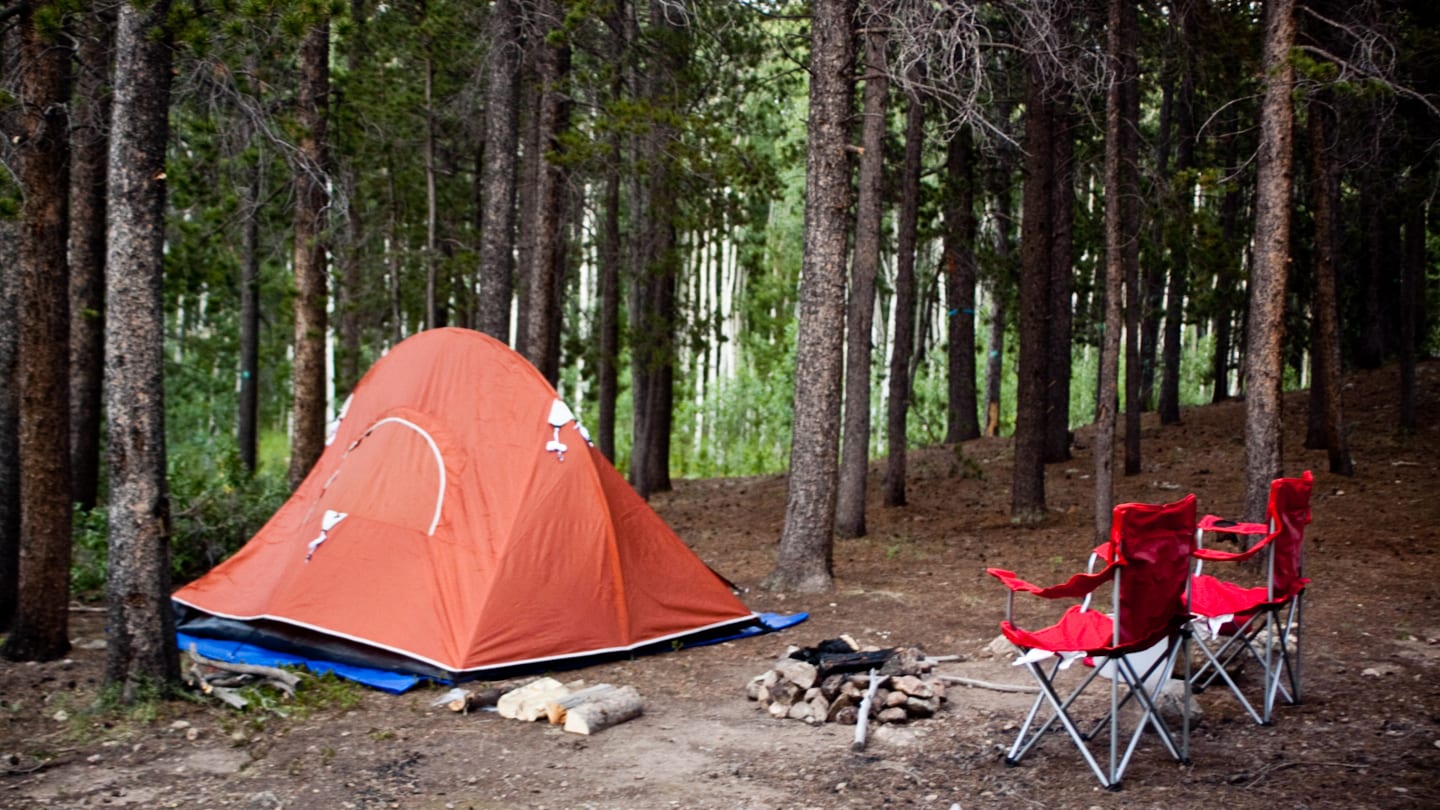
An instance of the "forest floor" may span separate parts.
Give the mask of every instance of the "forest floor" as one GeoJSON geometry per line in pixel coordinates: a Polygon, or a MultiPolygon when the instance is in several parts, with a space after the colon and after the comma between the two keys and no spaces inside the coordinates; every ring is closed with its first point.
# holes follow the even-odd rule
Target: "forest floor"
{"type": "MultiPolygon", "coordinates": [[[[1308,534],[1303,703],[1280,706],[1273,727],[1255,726],[1224,690],[1201,693],[1188,766],[1170,761],[1152,735],[1143,741],[1119,792],[1101,790],[1068,740],[1055,735],[1014,768],[1001,761],[1031,696],[955,686],[939,715],[902,726],[874,726],[866,751],[852,752],[853,727],[772,719],[745,697],[745,683],[787,650],[847,634],[864,644],[919,646],[932,656],[959,656],[940,671],[995,682],[1029,685],[1030,676],[990,649],[1004,611],[1004,591],[983,569],[1000,565],[1038,582],[1053,582],[1084,566],[1093,533],[1090,429],[1077,431],[1074,459],[1047,468],[1048,521],[1040,528],[1017,528],[1009,522],[1011,443],[993,438],[911,453],[908,507],[879,507],[880,465],[873,468],[868,537],[836,543],[834,591],[819,596],[765,592],[757,586],[772,568],[786,500],[784,477],[682,481],[652,504],[710,565],[742,586],[753,610],[809,613],[809,620],[779,633],[577,670],[559,677],[637,686],[645,701],[644,716],[587,738],[482,712],[463,715],[429,707],[443,688],[425,687],[397,696],[352,687],[282,715],[263,709],[239,713],[215,703],[172,701],[125,713],[92,710],[104,666],[102,614],[77,608],[73,616],[74,651],[65,662],[0,665],[0,807],[366,808],[501,808],[1178,807],[1436,807],[1440,805],[1440,508],[1435,472],[1440,454],[1440,362],[1419,367],[1419,432],[1398,431],[1398,372],[1393,368],[1347,376],[1344,399],[1356,469],[1353,479],[1328,474],[1325,453],[1303,449],[1305,393],[1286,396],[1285,472],[1316,471],[1312,522],[1308,534]]],[[[1203,513],[1234,514],[1242,502],[1243,402],[1185,409],[1181,426],[1161,428],[1150,414],[1143,420],[1143,473],[1117,480],[1119,500],[1163,502],[1194,491],[1203,513]]]]}

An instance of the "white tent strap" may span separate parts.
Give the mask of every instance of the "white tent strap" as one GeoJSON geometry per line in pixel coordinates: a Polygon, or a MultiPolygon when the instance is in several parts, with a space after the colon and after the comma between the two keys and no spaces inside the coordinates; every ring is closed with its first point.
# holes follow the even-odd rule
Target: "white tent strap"
{"type": "Polygon", "coordinates": [[[328,539],[328,532],[347,517],[348,513],[339,512],[327,509],[322,519],[322,527],[319,535],[307,545],[308,550],[305,560],[308,562],[320,545],[328,539]]]}
{"type": "Polygon", "coordinates": [[[447,483],[447,475],[443,456],[434,439],[425,429],[406,419],[399,417],[387,417],[374,423],[354,442],[346,450],[341,463],[324,486],[327,490],[343,468],[343,461],[362,441],[382,425],[392,423],[411,429],[422,437],[429,447],[437,465],[439,480],[435,508],[431,523],[427,531],[427,536],[433,536],[441,518],[447,483]]]}

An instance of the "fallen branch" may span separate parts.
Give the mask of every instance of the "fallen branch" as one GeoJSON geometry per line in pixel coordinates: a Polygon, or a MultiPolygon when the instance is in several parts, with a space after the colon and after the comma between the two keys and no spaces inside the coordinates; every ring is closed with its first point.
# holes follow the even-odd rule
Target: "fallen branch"
{"type": "Polygon", "coordinates": [[[882,681],[888,681],[889,677],[877,677],[876,669],[871,669],[869,673],[869,681],[866,693],[858,709],[855,735],[852,750],[857,752],[865,750],[867,743],[868,720],[875,694],[882,681]]]}
{"type": "MultiPolygon", "coordinates": [[[[255,676],[260,678],[293,697],[300,678],[298,674],[275,667],[212,660],[198,654],[196,646],[192,643],[186,653],[195,664],[226,672],[255,676]]],[[[215,678],[200,678],[207,683],[212,683],[215,678]]],[[[232,682],[227,685],[237,685],[232,682]]]]}
{"type": "Polygon", "coordinates": [[[1022,685],[997,683],[953,675],[937,675],[936,677],[944,682],[975,688],[981,688],[1004,692],[1027,693],[1033,694],[1039,691],[1038,687],[1022,685]]]}
{"type": "Polygon", "coordinates": [[[5,756],[3,760],[4,764],[0,769],[0,774],[11,776],[16,776],[32,774],[47,768],[65,764],[71,761],[72,757],[64,756],[46,760],[36,758],[32,764],[22,765],[21,755],[11,754],[5,756]]]}
{"type": "MultiPolygon", "coordinates": [[[[1365,764],[1338,762],[1311,762],[1291,761],[1268,765],[1261,768],[1252,780],[1246,783],[1243,787],[1247,789],[1254,786],[1272,774],[1287,768],[1301,766],[1315,766],[1331,768],[1342,768],[1363,769],[1373,766],[1365,764]]],[[[1250,774],[1241,774],[1241,778],[1250,774]]]]}

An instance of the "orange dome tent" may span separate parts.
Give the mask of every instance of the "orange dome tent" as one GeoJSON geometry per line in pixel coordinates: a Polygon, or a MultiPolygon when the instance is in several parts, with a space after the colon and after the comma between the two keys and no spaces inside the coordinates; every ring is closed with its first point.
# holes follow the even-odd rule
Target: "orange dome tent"
{"type": "Polygon", "coordinates": [[[534,367],[503,344],[478,332],[449,328],[424,332],[398,344],[359,382],[323,455],[287,503],[238,553],[174,594],[181,632],[450,680],[491,677],[526,669],[551,668],[729,633],[758,622],[722,579],[694,554],[589,442],[583,428],[534,367]]]}

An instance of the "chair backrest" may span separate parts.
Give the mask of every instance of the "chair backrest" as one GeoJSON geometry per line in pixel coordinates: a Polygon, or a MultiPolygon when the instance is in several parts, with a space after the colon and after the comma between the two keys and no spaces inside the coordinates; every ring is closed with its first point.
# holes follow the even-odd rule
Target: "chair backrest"
{"type": "Polygon", "coordinates": [[[1156,639],[1173,629],[1176,618],[1185,614],[1185,592],[1189,576],[1189,564],[1196,540],[1196,497],[1192,494],[1176,502],[1165,504],[1124,503],[1114,508],[1110,547],[1118,549],[1121,562],[1116,609],[1118,642],[1123,645],[1156,639]]]}
{"type": "Polygon", "coordinates": [[[1309,470],[1298,478],[1279,478],[1272,481],[1268,505],[1271,535],[1268,541],[1273,555],[1272,586],[1272,598],[1289,596],[1303,586],[1303,560],[1302,545],[1306,526],[1311,520],[1310,500],[1313,487],[1313,475],[1309,470]]]}

